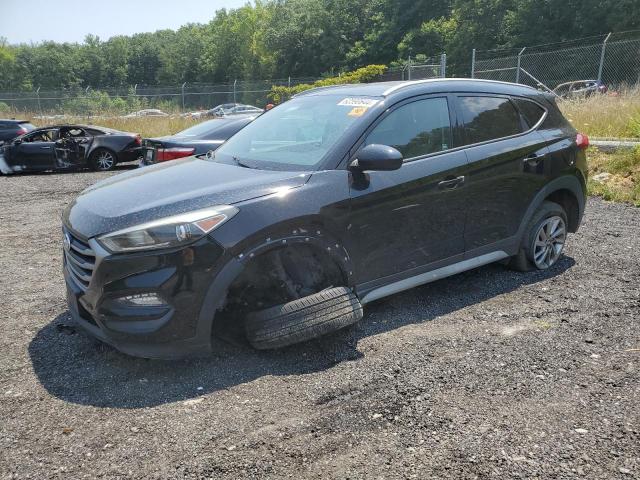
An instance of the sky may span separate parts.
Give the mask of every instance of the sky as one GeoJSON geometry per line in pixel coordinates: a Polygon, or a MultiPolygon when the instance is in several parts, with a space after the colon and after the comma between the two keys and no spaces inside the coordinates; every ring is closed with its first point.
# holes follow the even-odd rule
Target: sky
{"type": "Polygon", "coordinates": [[[161,29],[176,29],[187,23],[206,23],[213,18],[215,11],[224,8],[236,8],[246,4],[247,0],[29,0],[25,2],[17,0],[0,0],[0,37],[5,37],[10,44],[37,42],[52,40],[59,42],[82,42],[86,35],[90,33],[99,36],[102,41],[113,36],[155,31],[161,29]]]}

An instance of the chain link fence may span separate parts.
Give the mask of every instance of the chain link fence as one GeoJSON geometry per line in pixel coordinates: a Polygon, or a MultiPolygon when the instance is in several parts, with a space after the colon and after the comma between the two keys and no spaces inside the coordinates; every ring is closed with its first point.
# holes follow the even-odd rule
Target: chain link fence
{"type": "Polygon", "coordinates": [[[472,77],[519,83],[551,91],[565,83],[583,80],[591,80],[603,83],[611,90],[623,90],[640,85],[640,31],[613,33],[564,42],[516,49],[480,51],[472,50],[472,77]]]}
{"type": "MultiPolygon", "coordinates": [[[[224,103],[239,103],[253,105],[263,108],[269,101],[269,94],[273,86],[294,86],[300,84],[310,84],[320,79],[316,77],[259,80],[252,81],[238,80],[231,83],[219,84],[208,84],[186,83],[178,86],[152,87],[135,85],[128,88],[85,89],[46,91],[39,89],[33,91],[16,93],[0,92],[0,115],[27,113],[50,117],[65,115],[99,116],[116,114],[121,115],[143,109],[155,108],[171,113],[205,110],[224,103]]],[[[414,80],[445,76],[446,68],[446,54],[420,63],[411,62],[389,69],[373,81],[414,80]]]]}

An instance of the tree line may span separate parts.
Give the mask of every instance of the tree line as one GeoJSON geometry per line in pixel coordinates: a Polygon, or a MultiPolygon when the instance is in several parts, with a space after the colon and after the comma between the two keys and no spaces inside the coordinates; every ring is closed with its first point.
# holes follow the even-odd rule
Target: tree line
{"type": "Polygon", "coordinates": [[[225,83],[235,80],[329,76],[373,64],[391,65],[411,57],[418,61],[446,52],[450,74],[468,75],[471,49],[507,48],[553,42],[616,31],[640,29],[640,2],[636,0],[258,0],[241,8],[217,11],[214,18],[206,24],[187,24],[176,31],[168,30],[102,39],[89,34],[83,43],[46,43],[11,45],[0,39],[0,91],[64,89],[128,87],[136,84],[150,86],[189,83],[225,83]]]}

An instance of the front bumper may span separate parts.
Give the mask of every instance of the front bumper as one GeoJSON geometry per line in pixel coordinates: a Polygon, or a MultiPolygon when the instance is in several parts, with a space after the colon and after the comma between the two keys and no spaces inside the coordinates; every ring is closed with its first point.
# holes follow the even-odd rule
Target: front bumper
{"type": "Polygon", "coordinates": [[[78,325],[91,335],[127,354],[149,358],[174,358],[209,353],[211,349],[211,325],[213,318],[204,319],[201,310],[210,286],[215,279],[217,268],[223,255],[223,248],[210,238],[206,237],[191,245],[174,251],[111,255],[94,240],[86,240],[95,253],[95,264],[88,286],[79,282],[70,269],[65,255],[64,275],[67,289],[67,301],[70,313],[78,325]],[[122,297],[152,293],[163,299],[163,305],[146,306],[132,305],[122,297]]]}

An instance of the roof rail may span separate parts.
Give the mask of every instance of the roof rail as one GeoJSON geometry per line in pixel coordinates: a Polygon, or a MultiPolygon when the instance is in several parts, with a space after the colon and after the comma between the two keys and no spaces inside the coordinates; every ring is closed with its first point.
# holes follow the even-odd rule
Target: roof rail
{"type": "Polygon", "coordinates": [[[519,84],[515,84],[510,82],[482,79],[458,78],[430,78],[432,79],[415,80],[411,81],[407,81],[389,88],[383,92],[383,96],[386,96],[394,92],[407,87],[420,84],[428,83],[432,83],[447,81],[464,81],[482,83],[489,83],[507,85],[516,85],[521,87],[535,90],[534,88],[527,85],[519,84]]]}
{"type": "Polygon", "coordinates": [[[334,85],[324,86],[319,87],[315,87],[304,91],[297,94],[292,97],[293,98],[306,95],[310,93],[331,89],[336,87],[340,87],[350,85],[354,85],[352,84],[338,84],[334,85]]]}

